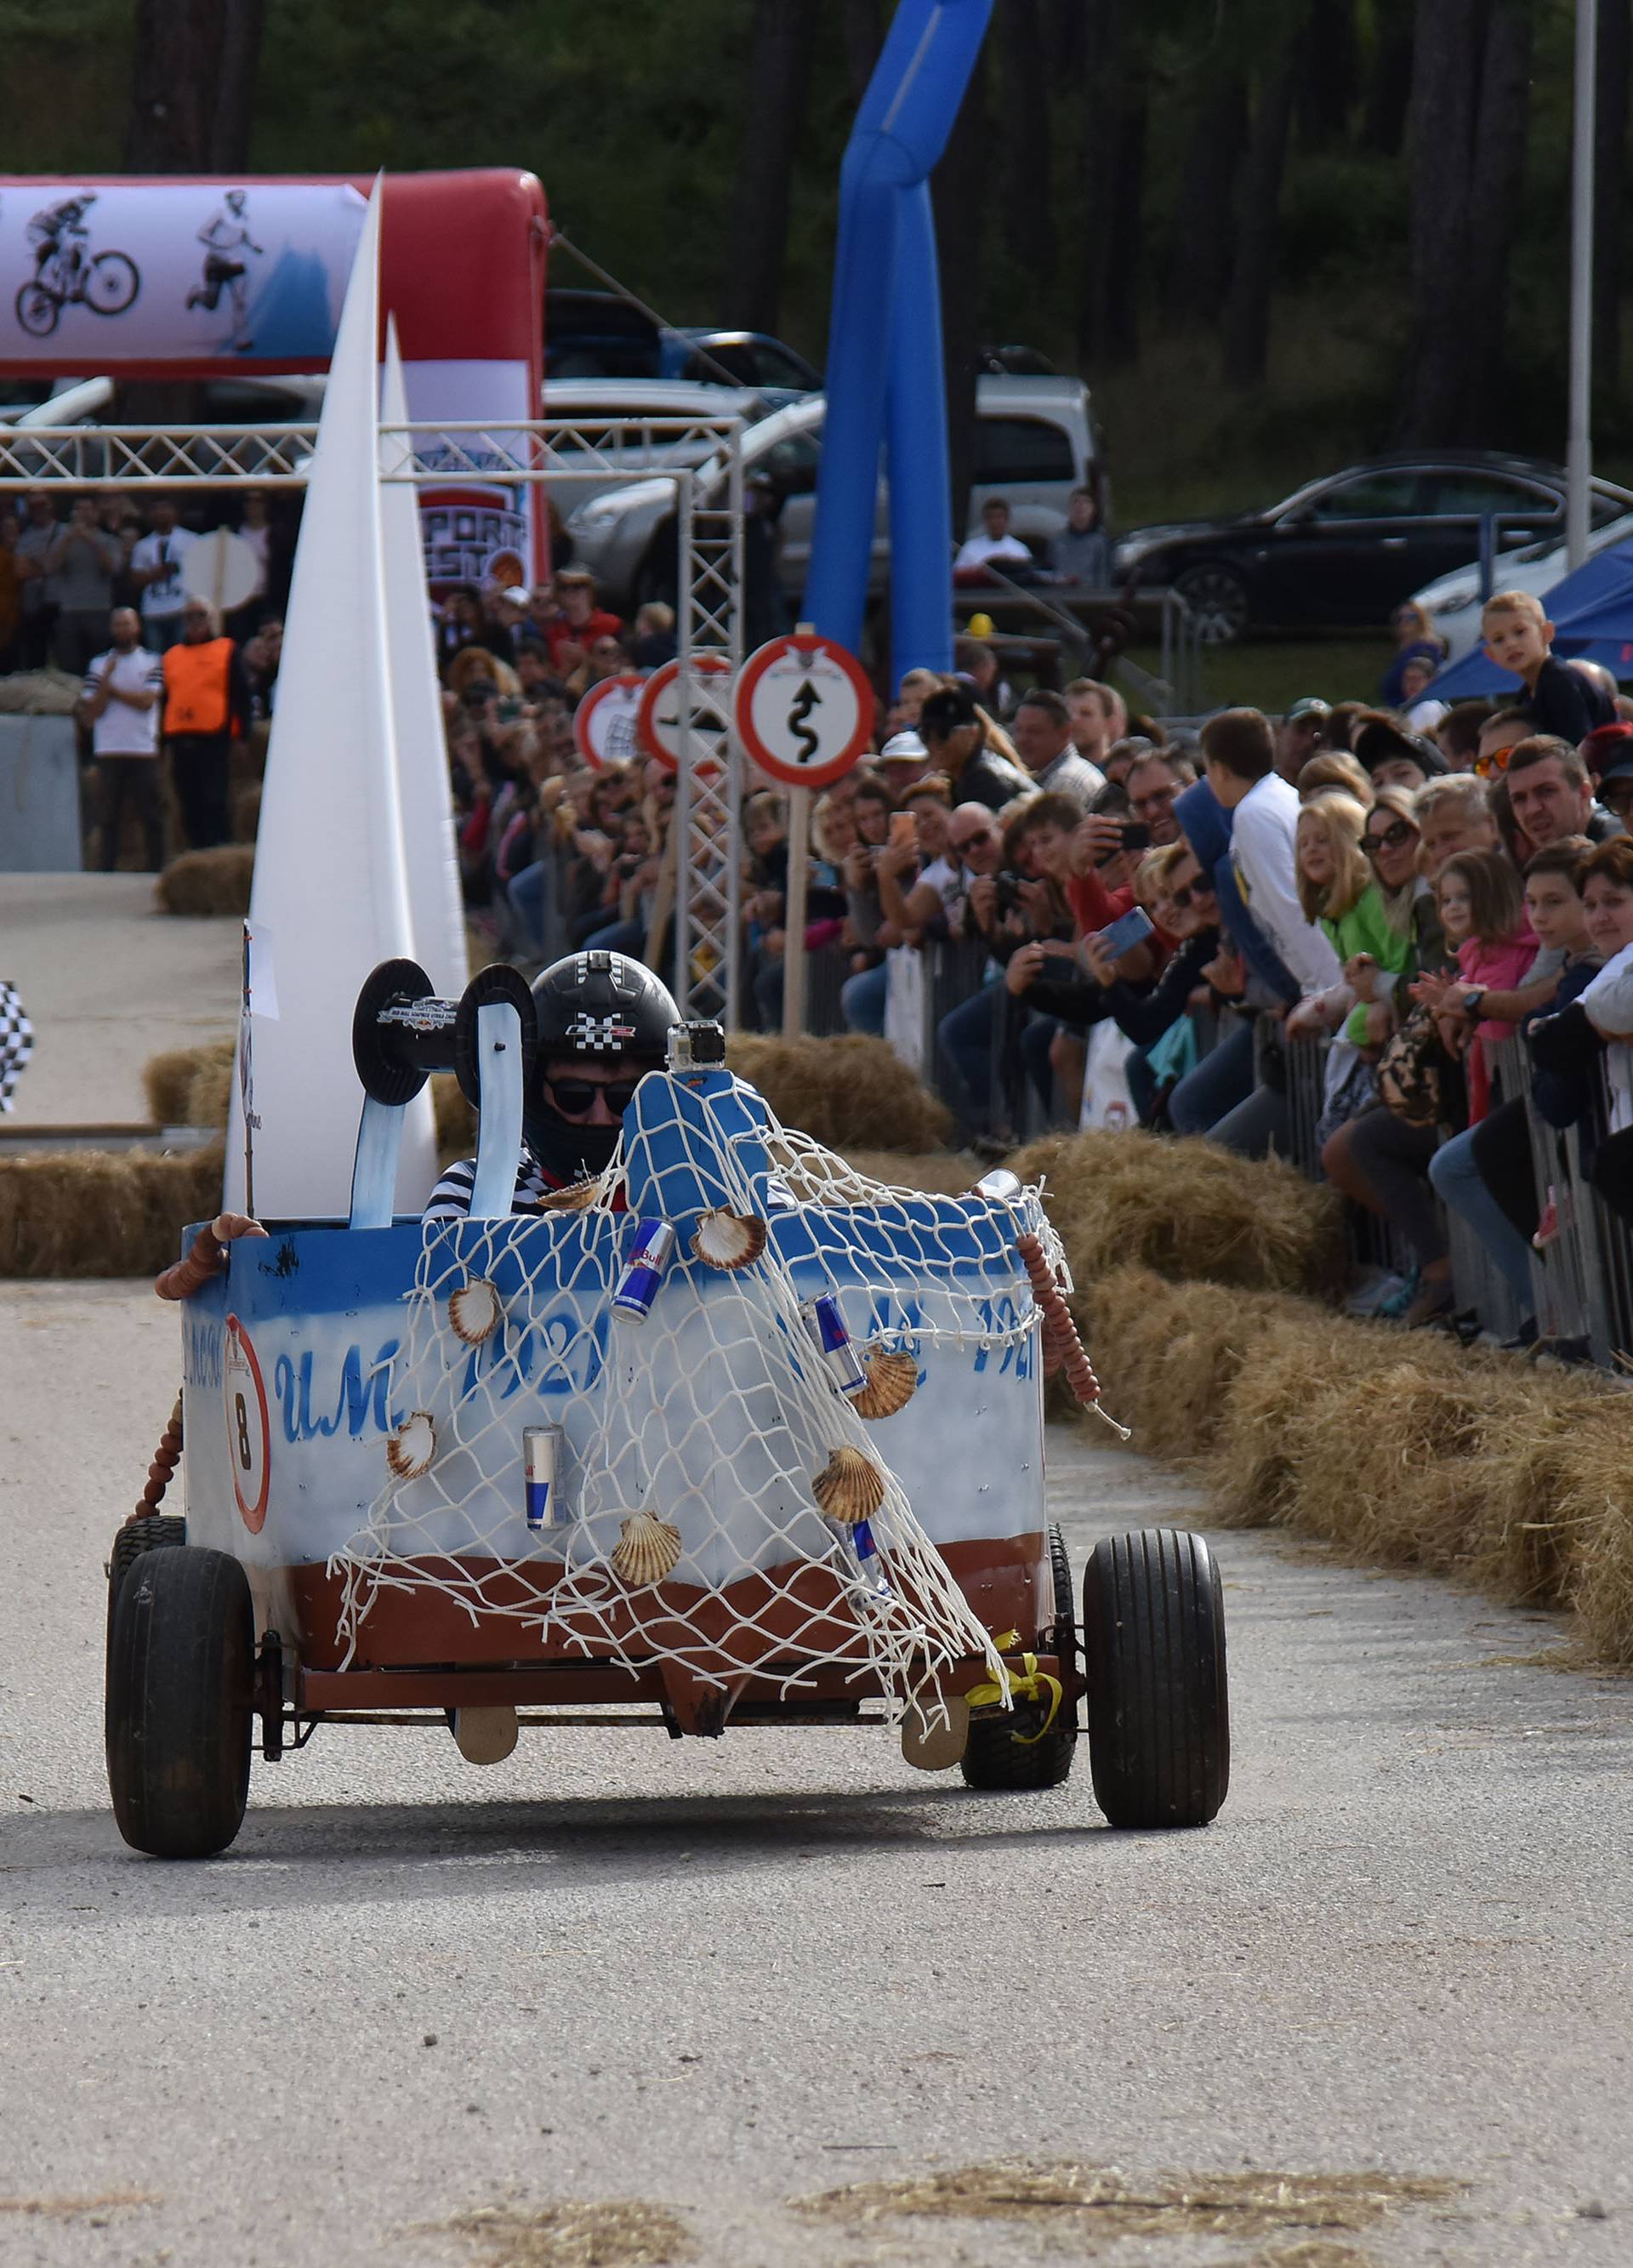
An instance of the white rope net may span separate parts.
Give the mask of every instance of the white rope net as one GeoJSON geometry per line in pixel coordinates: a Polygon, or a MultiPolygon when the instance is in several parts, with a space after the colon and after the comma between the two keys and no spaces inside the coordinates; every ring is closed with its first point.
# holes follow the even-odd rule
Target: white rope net
{"type": "Polygon", "coordinates": [[[342,1628],[350,1660],[360,1629],[382,1591],[433,1587],[476,1619],[504,1616],[518,1624],[517,1659],[538,1646],[633,1667],[669,1660],[715,1686],[753,1674],[790,1697],[823,1664],[934,1721],[947,1668],[975,1655],[1006,1692],[1003,1663],[880,1450],[879,1427],[946,1357],[1038,1384],[1037,1314],[1013,1246],[1028,1228],[1061,1258],[1035,1190],[946,1199],[872,1182],[808,1138],[777,1126],[751,1089],[719,1076],[667,1111],[654,1074],[636,1096],[643,1123],[582,1206],[497,1222],[427,1222],[389,1393],[397,1418],[381,1489],[364,1525],[328,1563],[342,1580],[342,1628]],[[641,1218],[672,1224],[676,1245],[644,1320],[613,1306],[641,1218]],[[524,1518],[524,1427],[559,1425],[550,1523],[531,1532],[524,1518]],[[854,1400],[813,1335],[813,1297],[833,1298],[870,1386],[854,1400]],[[693,1251],[702,1222],[717,1251],[743,1264],[713,1266],[693,1251]]]}

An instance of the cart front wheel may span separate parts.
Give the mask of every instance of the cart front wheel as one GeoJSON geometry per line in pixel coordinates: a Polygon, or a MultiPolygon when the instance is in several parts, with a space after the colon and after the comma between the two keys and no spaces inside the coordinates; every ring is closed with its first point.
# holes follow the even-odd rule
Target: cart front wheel
{"type": "Polygon", "coordinates": [[[159,1858],[199,1858],[215,1855],[233,1842],[246,1809],[251,1749],[254,1622],[247,1581],[240,1563],[217,1550],[184,1546],[143,1551],[119,1582],[114,1597],[107,1696],[107,1759],[114,1811],[121,1836],[133,1848],[159,1858]]]}
{"type": "Polygon", "coordinates": [[[1091,1763],[1096,1799],[1113,1827],[1134,1829],[1196,1827],[1211,1821],[1225,1800],[1229,1780],[1229,1733],[1225,1628],[1217,1569],[1204,1540],[1188,1532],[1150,1529],[1100,1540],[1085,1572],[1085,1638],[1091,1763]]]}

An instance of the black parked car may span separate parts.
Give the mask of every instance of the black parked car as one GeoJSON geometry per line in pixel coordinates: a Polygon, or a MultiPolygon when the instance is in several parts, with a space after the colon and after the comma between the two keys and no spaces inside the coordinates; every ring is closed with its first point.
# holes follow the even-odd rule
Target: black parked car
{"type": "MultiPolygon", "coordinates": [[[[1186,599],[1207,642],[1225,642],[1258,627],[1384,625],[1393,607],[1432,579],[1476,558],[1482,517],[1500,513],[1499,542],[1510,546],[1564,530],[1566,476],[1562,468],[1540,460],[1487,452],[1440,452],[1376,459],[1309,483],[1274,507],[1231,518],[1135,529],[1117,544],[1113,561],[1119,581],[1134,575],[1146,587],[1171,585],[1186,599]]],[[[1591,505],[1595,526],[1626,508],[1597,489],[1591,505]]]]}

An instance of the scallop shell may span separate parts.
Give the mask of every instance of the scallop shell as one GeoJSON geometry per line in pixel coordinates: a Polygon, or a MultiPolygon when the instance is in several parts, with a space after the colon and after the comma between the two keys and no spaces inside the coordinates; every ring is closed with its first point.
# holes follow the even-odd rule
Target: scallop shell
{"type": "Polygon", "coordinates": [[[488,1279],[474,1276],[451,1293],[448,1303],[449,1323],[457,1336],[467,1345],[480,1345],[493,1335],[501,1320],[503,1311],[497,1288],[488,1279]]]}
{"type": "Polygon", "coordinates": [[[410,1413],[386,1442],[386,1461],[393,1474],[402,1480],[414,1479],[428,1470],[434,1458],[437,1439],[435,1424],[430,1415],[423,1410],[410,1413]]]}
{"type": "Polygon", "coordinates": [[[881,1351],[871,1351],[866,1359],[867,1382],[850,1398],[853,1408],[864,1418],[885,1418],[902,1409],[916,1392],[918,1381],[917,1359],[907,1353],[881,1351]]]}
{"type": "Polygon", "coordinates": [[[825,1469],[813,1478],[813,1493],[827,1515],[843,1525],[852,1525],[872,1517],[879,1509],[884,1496],[884,1478],[878,1469],[862,1452],[846,1444],[833,1450],[825,1469]]]}
{"type": "Polygon", "coordinates": [[[601,1184],[599,1178],[592,1178],[546,1194],[540,1202],[540,1211],[576,1211],[587,1209],[595,1202],[600,1192],[601,1184]]]}
{"type": "Polygon", "coordinates": [[[655,1585],[673,1571],[680,1556],[680,1535],[677,1526],[659,1521],[651,1513],[641,1513],[625,1519],[622,1523],[621,1540],[611,1555],[614,1567],[631,1587],[639,1588],[655,1585]]]}
{"type": "Polygon", "coordinates": [[[710,1267],[725,1271],[736,1271],[754,1263],[764,1249],[769,1233],[767,1223],[757,1217],[736,1214],[724,1209],[702,1211],[690,1245],[694,1256],[710,1267]]]}

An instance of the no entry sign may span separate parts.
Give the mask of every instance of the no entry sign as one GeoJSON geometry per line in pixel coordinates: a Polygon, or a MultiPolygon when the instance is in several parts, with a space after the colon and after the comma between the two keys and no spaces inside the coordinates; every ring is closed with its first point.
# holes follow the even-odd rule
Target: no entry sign
{"type": "Polygon", "coordinates": [[[812,632],[798,631],[763,644],[747,661],[739,674],[734,696],[734,719],[741,742],[754,762],[774,778],[792,786],[820,790],[831,784],[852,767],[871,742],[876,705],[872,688],[857,659],[837,643],[812,632]]]}

